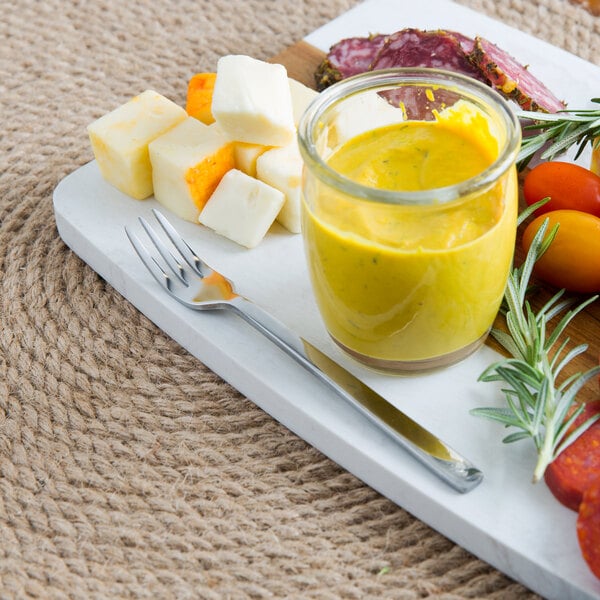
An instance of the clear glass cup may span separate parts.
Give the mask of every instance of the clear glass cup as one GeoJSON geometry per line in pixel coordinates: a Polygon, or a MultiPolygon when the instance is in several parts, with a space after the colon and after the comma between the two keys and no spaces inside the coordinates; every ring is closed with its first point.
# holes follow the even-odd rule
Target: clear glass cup
{"type": "Polygon", "coordinates": [[[299,143],[304,162],[302,225],[305,250],[314,294],[326,328],[337,344],[353,357],[370,367],[402,373],[435,369],[463,360],[484,342],[500,306],[514,251],[518,202],[518,188],[515,162],[521,140],[521,128],[507,101],[489,87],[462,75],[434,69],[396,69],[362,74],[335,84],[321,93],[308,108],[299,124],[299,143]]]}

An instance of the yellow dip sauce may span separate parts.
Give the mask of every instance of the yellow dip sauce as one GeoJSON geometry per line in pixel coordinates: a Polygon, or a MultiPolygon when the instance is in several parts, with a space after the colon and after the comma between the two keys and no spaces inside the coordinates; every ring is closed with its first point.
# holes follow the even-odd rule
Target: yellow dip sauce
{"type": "MultiPolygon", "coordinates": [[[[316,182],[306,187],[303,227],[311,277],[317,301],[329,332],[337,342],[350,351],[381,362],[430,361],[476,344],[485,337],[499,308],[513,254],[516,230],[517,200],[516,169],[512,170],[484,191],[446,203],[402,206],[359,199],[316,182]]],[[[487,117],[471,108],[456,106],[439,114],[435,121],[407,121],[369,131],[347,141],[328,158],[329,166],[358,183],[375,188],[400,191],[430,190],[459,183],[480,173],[496,160],[500,146],[487,117]]]]}

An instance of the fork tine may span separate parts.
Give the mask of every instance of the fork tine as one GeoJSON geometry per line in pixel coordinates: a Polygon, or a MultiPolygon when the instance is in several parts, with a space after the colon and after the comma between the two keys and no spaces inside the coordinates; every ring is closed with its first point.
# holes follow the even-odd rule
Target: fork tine
{"type": "Polygon", "coordinates": [[[185,276],[185,271],[183,265],[175,258],[158,237],[154,230],[143,217],[137,217],[152,242],[157,249],[161,256],[175,276],[184,284],[188,286],[189,284],[185,276]]]}
{"type": "Polygon", "coordinates": [[[170,279],[168,275],[150,254],[145,247],[139,238],[134,232],[130,231],[128,227],[125,227],[125,232],[137,254],[143,263],[154,278],[160,285],[170,291],[170,279]]]}
{"type": "Polygon", "coordinates": [[[158,210],[153,208],[152,211],[157,220],[169,238],[186,262],[194,271],[199,277],[204,277],[203,269],[204,264],[201,259],[197,256],[195,252],[183,238],[179,234],[163,214],[158,210]]]}

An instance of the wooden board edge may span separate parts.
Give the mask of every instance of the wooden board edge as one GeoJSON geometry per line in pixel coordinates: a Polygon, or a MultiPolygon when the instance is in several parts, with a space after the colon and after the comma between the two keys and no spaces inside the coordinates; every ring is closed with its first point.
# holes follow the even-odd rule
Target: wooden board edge
{"type": "Polygon", "coordinates": [[[278,54],[270,59],[270,62],[282,64],[286,67],[289,76],[294,79],[313,89],[316,87],[314,74],[317,67],[325,57],[325,53],[304,41],[300,41],[288,47],[278,54]]]}

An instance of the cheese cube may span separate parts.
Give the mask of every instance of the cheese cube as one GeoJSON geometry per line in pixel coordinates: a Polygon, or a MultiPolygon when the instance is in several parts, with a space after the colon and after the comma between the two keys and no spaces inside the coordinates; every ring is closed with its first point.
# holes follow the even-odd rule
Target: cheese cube
{"type": "Polygon", "coordinates": [[[162,136],[153,141],[149,146],[149,151],[153,173],[154,194],[157,201],[183,219],[197,223],[200,212],[216,188],[224,174],[234,167],[233,144],[213,125],[208,126],[193,117],[188,117],[184,121],[162,136]]]}
{"type": "Polygon", "coordinates": [[[318,92],[291,78],[289,78],[289,83],[292,100],[293,115],[295,126],[298,127],[300,119],[306,109],[310,103],[318,94],[318,92]]]}
{"type": "Polygon", "coordinates": [[[293,142],[284,147],[271,149],[262,154],[257,160],[257,178],[284,193],[285,197],[285,203],[276,220],[292,233],[299,233],[301,229],[301,189],[303,164],[297,142],[293,142]]]}
{"type": "Polygon", "coordinates": [[[252,248],[258,245],[263,238],[274,221],[284,202],[284,195],[279,191],[254,178],[234,168],[224,176],[210,199],[200,214],[199,222],[231,240],[248,248],[252,248]]]}
{"type": "Polygon", "coordinates": [[[251,144],[244,142],[235,142],[234,147],[235,165],[237,169],[253,177],[256,177],[256,162],[258,157],[271,147],[258,144],[251,144]]]}
{"type": "Polygon", "coordinates": [[[268,63],[243,55],[229,55],[220,58],[217,64],[217,75],[213,92],[212,107],[212,114],[223,130],[232,140],[271,146],[281,146],[289,143],[293,140],[295,133],[291,95],[286,69],[282,65],[268,63]]]}
{"type": "Polygon", "coordinates": [[[206,124],[211,124],[215,121],[211,111],[212,97],[216,77],[216,73],[197,73],[189,80],[186,103],[186,111],[188,115],[196,118],[206,124]]]}
{"type": "Polygon", "coordinates": [[[185,110],[163,96],[151,90],[147,90],[92,123],[87,128],[93,152],[102,176],[110,183],[122,192],[140,200],[151,196],[153,191],[151,165],[147,148],[150,142],[182,121],[187,117],[185,110]]]}

